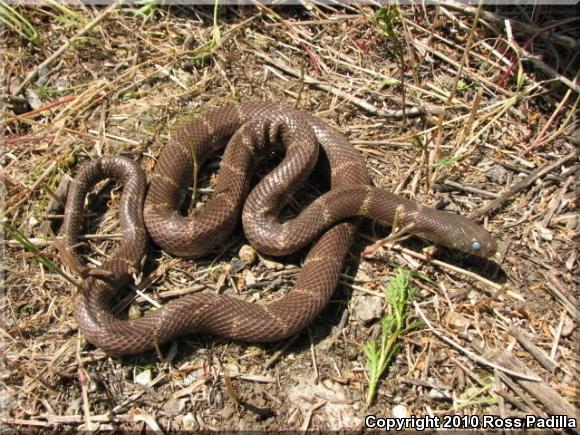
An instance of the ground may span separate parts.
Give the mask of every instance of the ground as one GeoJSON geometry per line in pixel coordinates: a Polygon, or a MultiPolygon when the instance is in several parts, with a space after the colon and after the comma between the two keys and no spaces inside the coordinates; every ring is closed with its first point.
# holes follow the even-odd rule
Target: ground
{"type": "MultiPolygon", "coordinates": [[[[578,29],[573,8],[547,6],[470,8],[451,3],[443,7],[297,6],[189,7],[181,6],[105,7],[3,6],[0,12],[13,21],[3,28],[3,135],[1,176],[3,187],[3,257],[1,423],[6,428],[164,430],[252,429],[362,429],[365,416],[441,416],[478,416],[449,421],[464,424],[482,422],[484,414],[502,417],[576,415],[578,398],[577,309],[579,215],[575,194],[577,169],[578,29]],[[154,352],[118,359],[86,343],[74,317],[78,275],[64,264],[57,235],[62,216],[59,194],[80,163],[103,155],[127,155],[150,172],[173,124],[209,108],[246,100],[279,101],[314,114],[346,135],[365,158],[372,183],[420,202],[473,218],[499,239],[499,257],[486,261],[412,237],[369,252],[372,243],[388,235],[388,229],[364,220],[335,294],[319,317],[300,334],[280,344],[252,345],[204,335],[182,337],[154,352]],[[396,340],[400,349],[379,381],[376,398],[367,406],[368,364],[364,344],[380,337],[381,319],[394,311],[383,292],[401,267],[413,271],[412,287],[416,289],[405,308],[408,324],[420,322],[396,340]]],[[[197,261],[173,257],[154,246],[149,249],[139,296],[129,290],[132,315],[191,291],[226,292],[261,304],[290,289],[304,255],[239,262],[240,250],[246,242],[239,228],[220,252],[197,261]]],[[[108,183],[92,196],[83,261],[95,265],[114,252],[118,237],[117,209],[121,188],[108,183]]],[[[202,172],[200,200],[210,195],[218,158],[202,172]]],[[[293,196],[298,204],[309,200],[313,185],[293,196]]]]}

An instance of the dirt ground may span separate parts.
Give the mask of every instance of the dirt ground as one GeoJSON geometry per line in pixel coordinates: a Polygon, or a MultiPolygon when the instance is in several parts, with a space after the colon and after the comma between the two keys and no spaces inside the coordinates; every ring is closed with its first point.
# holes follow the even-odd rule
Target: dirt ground
{"type": "MultiPolygon", "coordinates": [[[[208,430],[363,429],[367,414],[382,417],[430,416],[468,428],[477,426],[485,417],[576,416],[578,403],[578,239],[580,227],[577,196],[579,20],[571,7],[464,7],[451,3],[447,6],[372,7],[311,4],[299,6],[80,6],[2,6],[0,13],[12,18],[2,29],[3,87],[2,124],[3,272],[0,426],[7,430],[208,430]],[[81,279],[66,266],[57,248],[62,188],[81,162],[103,155],[125,155],[151,170],[173,124],[209,108],[249,100],[282,102],[315,114],[346,135],[364,156],[373,184],[420,202],[473,218],[499,239],[499,256],[489,262],[412,237],[368,254],[368,246],[389,234],[389,229],[364,220],[335,293],[322,313],[307,329],[281,344],[252,345],[204,335],[184,336],[154,352],[114,359],[85,341],[74,317],[77,288],[66,278],[81,279]],[[365,343],[380,336],[381,318],[391,311],[382,291],[400,266],[417,272],[412,281],[417,290],[407,309],[408,320],[422,323],[399,339],[400,350],[379,382],[376,400],[368,407],[365,343]],[[448,415],[477,417],[444,420],[448,415]]],[[[222,250],[199,260],[180,259],[150,246],[140,295],[129,290],[132,316],[191,291],[222,292],[261,304],[289,291],[306,252],[284,258],[261,257],[254,263],[239,262],[239,250],[246,242],[240,228],[222,250]]],[[[104,185],[92,196],[83,261],[94,266],[113,253],[118,239],[119,185],[104,185]]],[[[199,200],[210,196],[219,160],[217,156],[201,175],[199,200]]],[[[294,195],[297,204],[310,201],[317,183],[294,195]]],[[[544,420],[544,424],[570,427],[575,420],[544,420]]],[[[508,421],[504,419],[485,427],[490,430],[508,421]]]]}

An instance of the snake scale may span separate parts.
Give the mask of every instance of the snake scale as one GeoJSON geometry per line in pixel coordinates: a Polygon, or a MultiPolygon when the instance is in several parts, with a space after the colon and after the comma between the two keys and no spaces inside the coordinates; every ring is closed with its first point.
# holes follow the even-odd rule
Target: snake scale
{"type": "Polygon", "coordinates": [[[100,267],[102,273],[90,274],[83,280],[76,313],[80,328],[89,341],[112,355],[135,354],[151,349],[180,335],[191,333],[208,333],[251,342],[272,342],[291,336],[309,324],[326,305],[336,286],[344,260],[355,235],[356,224],[351,217],[368,217],[390,226],[397,215],[398,224],[411,227],[411,232],[434,242],[484,257],[492,254],[496,248],[494,238],[481,227],[461,216],[433,209],[369,185],[364,161],[343,135],[308,113],[276,104],[253,102],[210,110],[202,116],[190,119],[174,130],[159,156],[148,186],[144,171],[128,158],[110,156],[92,160],[80,167],[69,189],[62,230],[67,248],[72,253],[84,223],[83,213],[85,198],[97,182],[107,178],[116,179],[123,184],[119,213],[123,239],[115,253],[100,267]],[[167,252],[181,256],[200,257],[223,245],[239,221],[241,215],[245,236],[262,254],[285,255],[313,243],[292,290],[269,304],[254,304],[221,294],[194,293],[172,300],[160,309],[148,312],[138,319],[129,320],[113,315],[110,300],[140,269],[150,237],[167,252]],[[330,163],[330,190],[315,200],[293,219],[281,221],[279,216],[289,197],[306,179],[318,159],[320,148],[330,163]],[[191,186],[195,171],[208,157],[225,146],[213,196],[203,208],[186,215],[179,212],[187,188],[191,186]],[[286,149],[282,161],[250,191],[251,175],[262,157],[281,144],[286,149]]]}

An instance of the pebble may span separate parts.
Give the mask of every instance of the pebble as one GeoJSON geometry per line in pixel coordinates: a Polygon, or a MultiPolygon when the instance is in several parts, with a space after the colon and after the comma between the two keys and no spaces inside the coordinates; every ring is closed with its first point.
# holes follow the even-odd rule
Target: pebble
{"type": "Polygon", "coordinates": [[[470,320],[461,314],[455,311],[451,311],[446,315],[447,322],[450,326],[454,328],[463,330],[471,324],[470,320]]]}
{"type": "Polygon", "coordinates": [[[188,412],[182,419],[182,426],[183,430],[188,431],[192,431],[196,429],[196,423],[197,425],[195,418],[191,412],[188,412]]]}
{"type": "Polygon", "coordinates": [[[540,223],[536,223],[534,227],[537,232],[543,240],[548,241],[552,241],[553,239],[553,235],[552,231],[547,228],[546,228],[540,223]]]}
{"type": "Polygon", "coordinates": [[[393,407],[392,410],[393,417],[398,418],[408,418],[408,411],[406,406],[400,404],[393,407]]]}
{"type": "Polygon", "coordinates": [[[174,417],[181,414],[186,405],[187,399],[170,399],[163,404],[163,411],[169,416],[174,417]]]}
{"type": "Polygon", "coordinates": [[[150,383],[152,379],[152,377],[151,370],[147,369],[135,376],[134,381],[136,383],[142,385],[146,385],[150,383]]]}
{"type": "Polygon", "coordinates": [[[39,224],[39,222],[35,217],[31,215],[29,218],[28,226],[32,228],[35,227],[39,224]]]}
{"type": "Polygon", "coordinates": [[[31,89],[27,89],[26,92],[27,101],[31,108],[35,110],[40,108],[41,106],[42,108],[42,101],[38,94],[31,89]]]}
{"type": "Polygon", "coordinates": [[[377,297],[371,296],[365,296],[358,299],[355,304],[353,308],[353,312],[357,319],[364,324],[367,324],[376,319],[382,317],[383,311],[383,303],[382,299],[377,297]]]}
{"type": "Polygon", "coordinates": [[[256,277],[255,276],[251,271],[247,270],[244,275],[244,282],[246,287],[250,287],[254,285],[257,281],[256,277]]]}
{"type": "Polygon", "coordinates": [[[247,263],[246,263],[242,260],[236,257],[235,257],[230,261],[229,270],[230,274],[235,274],[243,270],[247,263]]]}
{"type": "Polygon", "coordinates": [[[444,394],[443,394],[438,390],[433,388],[429,390],[428,397],[432,399],[438,399],[438,400],[446,398],[444,394]]]}
{"type": "Polygon", "coordinates": [[[245,244],[240,249],[238,253],[239,258],[247,265],[249,266],[255,263],[257,258],[257,254],[256,251],[251,245],[245,244]]]}
{"type": "Polygon", "coordinates": [[[504,184],[507,178],[508,171],[501,165],[497,164],[484,174],[490,180],[499,184],[504,184]]]}
{"type": "Polygon", "coordinates": [[[235,410],[232,405],[228,404],[227,404],[223,407],[222,414],[223,419],[227,420],[230,419],[235,412],[235,410]]]}
{"type": "Polygon", "coordinates": [[[140,307],[136,305],[131,305],[128,312],[128,318],[131,320],[135,320],[141,317],[142,315],[142,313],[140,307]]]}

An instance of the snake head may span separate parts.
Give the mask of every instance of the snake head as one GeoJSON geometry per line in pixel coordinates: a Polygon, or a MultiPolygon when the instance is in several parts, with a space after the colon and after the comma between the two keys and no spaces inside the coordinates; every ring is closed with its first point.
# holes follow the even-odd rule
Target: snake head
{"type": "Polygon", "coordinates": [[[415,222],[420,230],[418,234],[432,241],[476,256],[485,258],[492,257],[497,250],[497,243],[494,237],[481,226],[472,221],[460,215],[439,210],[429,209],[425,208],[419,213],[414,215],[415,222]]]}
{"type": "Polygon", "coordinates": [[[469,229],[463,233],[464,237],[456,240],[461,244],[454,246],[465,252],[477,256],[487,258],[491,257],[497,252],[497,243],[494,237],[488,232],[480,226],[470,221],[467,221],[464,225],[469,229]]]}
{"type": "Polygon", "coordinates": [[[491,257],[497,250],[497,243],[490,234],[486,234],[487,237],[480,239],[475,238],[471,240],[468,244],[467,249],[463,249],[470,254],[482,257],[491,257]]]}

